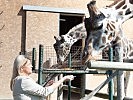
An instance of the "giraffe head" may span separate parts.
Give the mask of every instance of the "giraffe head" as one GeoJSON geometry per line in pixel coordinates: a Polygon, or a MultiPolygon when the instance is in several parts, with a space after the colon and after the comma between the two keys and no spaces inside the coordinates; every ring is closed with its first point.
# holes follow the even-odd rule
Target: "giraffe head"
{"type": "Polygon", "coordinates": [[[57,58],[57,62],[61,64],[62,64],[68,55],[70,51],[71,47],[74,43],[80,39],[87,37],[86,36],[86,30],[84,26],[84,23],[80,23],[82,24],[79,24],[75,26],[71,29],[69,31],[67,34],[59,36],[58,39],[56,36],[54,37],[56,41],[55,45],[54,43],[54,48],[56,52],[57,58]]]}
{"type": "Polygon", "coordinates": [[[105,17],[105,16],[102,11],[98,11],[95,4],[95,1],[91,1],[93,2],[89,3],[87,7],[88,7],[90,15],[90,17],[85,19],[85,25],[87,32],[87,37],[85,41],[85,46],[83,51],[82,62],[84,63],[88,61],[89,60],[95,59],[95,56],[103,52],[101,51],[108,46],[112,44],[112,42],[117,41],[116,38],[116,36],[119,36],[115,34],[117,33],[119,34],[120,29],[121,29],[119,24],[113,20],[111,19],[110,21],[109,17],[105,17]]]}
{"type": "MultiPolygon", "coordinates": [[[[85,24],[86,24],[86,21],[89,21],[89,24],[91,24],[91,25],[89,25],[89,27],[88,27],[89,29],[93,29],[94,31],[95,29],[100,28],[103,26],[103,21],[105,19],[105,15],[103,13],[101,13],[101,11],[98,10],[98,8],[96,7],[96,1],[94,1],[94,0],[90,1],[90,3],[87,4],[87,6],[90,16],[88,19],[87,18],[85,19],[85,24]],[[87,20],[86,19],[87,19],[87,20]]],[[[87,25],[85,25],[87,27],[87,25]]]]}
{"type": "Polygon", "coordinates": [[[71,42],[70,44],[68,41],[68,39],[71,39],[67,37],[67,39],[65,35],[61,35],[63,36],[59,36],[58,39],[55,35],[54,37],[56,41],[55,45],[54,43],[54,48],[56,52],[57,58],[57,63],[58,63],[62,64],[65,59],[69,53],[70,51],[71,42]]]}

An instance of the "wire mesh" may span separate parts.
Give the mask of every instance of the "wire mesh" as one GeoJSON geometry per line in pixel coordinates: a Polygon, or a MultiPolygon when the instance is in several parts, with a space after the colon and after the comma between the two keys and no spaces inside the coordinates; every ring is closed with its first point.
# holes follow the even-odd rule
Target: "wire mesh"
{"type": "MultiPolygon", "coordinates": [[[[81,62],[82,60],[81,55],[82,57],[82,47],[80,46],[73,46],[70,51],[70,52],[72,56],[71,57],[72,59],[71,60],[73,69],[75,67],[78,67],[76,68],[83,66],[81,62]]],[[[57,58],[56,53],[54,49],[54,47],[50,46],[45,46],[44,49],[44,60],[45,62],[50,61],[52,65],[53,64],[57,64],[57,58]]],[[[67,64],[68,64],[68,58],[70,57],[67,56],[65,61],[63,62],[67,64]]]]}
{"type": "Polygon", "coordinates": [[[57,58],[56,53],[54,49],[54,47],[50,46],[44,46],[44,61],[46,65],[50,67],[51,66],[54,64],[57,64],[57,58]]]}
{"type": "MultiPolygon", "coordinates": [[[[71,58],[72,68],[81,69],[86,65],[82,64],[82,46],[72,46],[70,51],[71,55],[71,58]]],[[[56,53],[54,47],[50,46],[44,46],[44,57],[45,65],[50,67],[51,66],[55,64],[57,64],[57,58],[56,53]]],[[[104,49],[106,50],[103,50],[102,55],[102,59],[107,60],[108,60],[108,49],[104,49]]],[[[69,57],[67,56],[65,61],[63,62],[67,64],[68,64],[68,61],[69,57]]]]}

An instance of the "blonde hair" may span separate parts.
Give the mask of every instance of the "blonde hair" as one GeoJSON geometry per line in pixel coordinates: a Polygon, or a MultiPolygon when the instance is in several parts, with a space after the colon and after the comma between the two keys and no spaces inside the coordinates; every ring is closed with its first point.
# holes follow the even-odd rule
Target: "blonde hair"
{"type": "Polygon", "coordinates": [[[12,77],[10,83],[10,88],[12,91],[14,83],[14,79],[21,74],[20,72],[20,68],[26,63],[28,59],[24,56],[26,55],[18,55],[14,61],[14,63],[12,73],[12,77]]]}

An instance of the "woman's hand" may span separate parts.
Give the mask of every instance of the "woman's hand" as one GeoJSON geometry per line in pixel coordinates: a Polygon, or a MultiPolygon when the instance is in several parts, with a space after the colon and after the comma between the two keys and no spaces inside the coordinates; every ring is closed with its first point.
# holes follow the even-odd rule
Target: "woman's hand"
{"type": "Polygon", "coordinates": [[[51,86],[54,90],[60,86],[64,81],[70,81],[74,80],[74,76],[72,75],[67,75],[65,76],[58,81],[52,84],[51,86]]]}
{"type": "Polygon", "coordinates": [[[71,80],[70,81],[74,80],[74,76],[72,75],[68,75],[63,77],[64,78],[64,82],[65,81],[71,80]]]}

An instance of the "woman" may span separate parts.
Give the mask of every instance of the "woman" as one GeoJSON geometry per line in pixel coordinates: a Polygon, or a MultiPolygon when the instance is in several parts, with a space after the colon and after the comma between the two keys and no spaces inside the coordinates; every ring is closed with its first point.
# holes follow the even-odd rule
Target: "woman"
{"type": "Polygon", "coordinates": [[[55,92],[53,91],[59,87],[57,86],[60,86],[64,81],[69,80],[73,80],[74,78],[74,76],[73,75],[69,75],[65,76],[61,79],[58,81],[54,83],[50,86],[44,87],[38,84],[31,78],[29,76],[32,72],[32,66],[30,60],[28,59],[23,55],[18,55],[20,56],[17,56],[14,62],[13,72],[10,86],[12,91],[13,91],[13,96],[14,100],[45,100],[47,96],[53,92],[55,92]]]}

